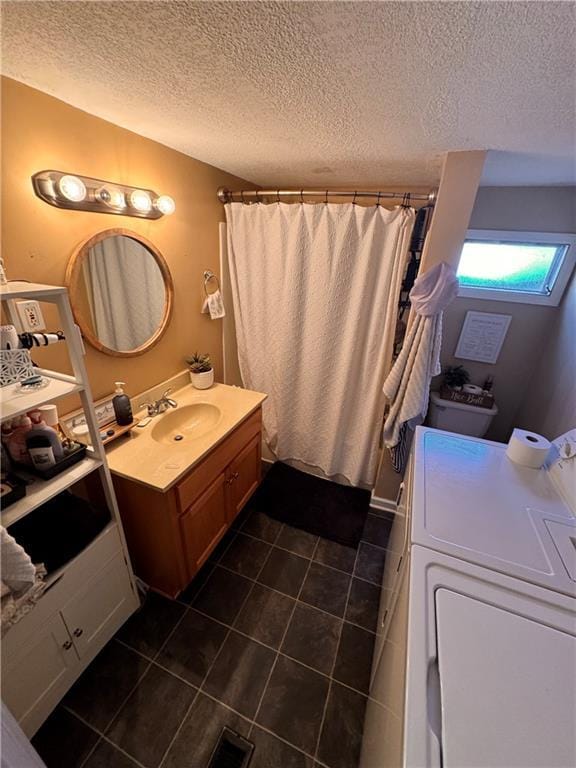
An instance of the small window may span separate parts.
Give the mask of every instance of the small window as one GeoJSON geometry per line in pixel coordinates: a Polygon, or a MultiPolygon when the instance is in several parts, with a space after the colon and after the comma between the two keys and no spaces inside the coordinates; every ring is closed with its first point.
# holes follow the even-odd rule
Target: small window
{"type": "Polygon", "coordinates": [[[463,248],[457,273],[460,283],[459,295],[493,300],[558,305],[573,268],[576,237],[572,235],[470,230],[463,248]]]}

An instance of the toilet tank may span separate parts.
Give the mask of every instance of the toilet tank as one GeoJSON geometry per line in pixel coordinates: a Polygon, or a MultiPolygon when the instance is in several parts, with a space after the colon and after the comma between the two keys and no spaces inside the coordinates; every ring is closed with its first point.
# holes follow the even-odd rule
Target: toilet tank
{"type": "Polygon", "coordinates": [[[427,417],[427,425],[438,429],[476,437],[484,437],[494,417],[498,412],[496,404],[490,409],[442,399],[437,392],[430,392],[430,404],[427,417]]]}

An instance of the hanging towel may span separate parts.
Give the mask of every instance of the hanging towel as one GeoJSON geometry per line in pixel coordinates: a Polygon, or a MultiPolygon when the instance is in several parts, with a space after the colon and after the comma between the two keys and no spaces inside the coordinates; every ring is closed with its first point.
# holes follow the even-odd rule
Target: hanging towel
{"type": "Polygon", "coordinates": [[[219,289],[207,295],[202,306],[202,314],[210,314],[210,319],[217,319],[222,318],[226,315],[221,293],[219,289]]]}
{"type": "Polygon", "coordinates": [[[440,373],[440,355],[443,311],[457,295],[458,281],[454,269],[446,263],[441,263],[416,279],[410,295],[411,305],[414,313],[400,353],[384,384],[383,391],[391,404],[384,424],[383,437],[384,443],[391,451],[393,464],[397,472],[401,471],[405,457],[405,449],[408,429],[412,429],[424,420],[428,407],[430,385],[432,377],[440,373]]]}
{"type": "Polygon", "coordinates": [[[1,554],[1,625],[3,634],[35,605],[42,593],[45,586],[43,578],[46,574],[46,570],[43,565],[35,566],[26,552],[4,528],[0,526],[1,554]]]}

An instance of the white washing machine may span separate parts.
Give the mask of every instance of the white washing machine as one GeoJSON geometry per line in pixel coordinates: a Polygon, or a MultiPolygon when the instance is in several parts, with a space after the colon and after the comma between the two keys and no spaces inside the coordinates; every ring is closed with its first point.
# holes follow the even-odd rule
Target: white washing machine
{"type": "Polygon", "coordinates": [[[576,763],[576,626],[573,598],[415,545],[412,550],[404,735],[403,765],[415,768],[572,768],[576,763]]]}
{"type": "Polygon", "coordinates": [[[515,465],[505,457],[506,445],[419,427],[391,539],[391,551],[387,557],[360,768],[438,767],[449,768],[573,768],[576,764],[576,523],[573,503],[576,496],[576,458],[563,459],[559,452],[566,441],[576,443],[576,430],[559,439],[547,468],[535,471],[515,465]]]}
{"type": "Polygon", "coordinates": [[[576,597],[576,429],[555,440],[548,465],[540,470],[519,466],[507,458],[505,444],[420,427],[416,432],[414,448],[412,544],[416,544],[576,597]],[[564,445],[573,445],[573,458],[563,458],[564,445]]]}

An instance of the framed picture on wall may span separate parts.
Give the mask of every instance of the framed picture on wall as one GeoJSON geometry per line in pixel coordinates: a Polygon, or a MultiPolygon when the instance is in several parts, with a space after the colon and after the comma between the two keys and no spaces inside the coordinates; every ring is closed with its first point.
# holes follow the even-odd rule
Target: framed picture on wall
{"type": "Polygon", "coordinates": [[[504,341],[512,318],[510,315],[472,311],[468,311],[464,321],[454,356],[458,358],[493,364],[497,362],[504,341]]]}

